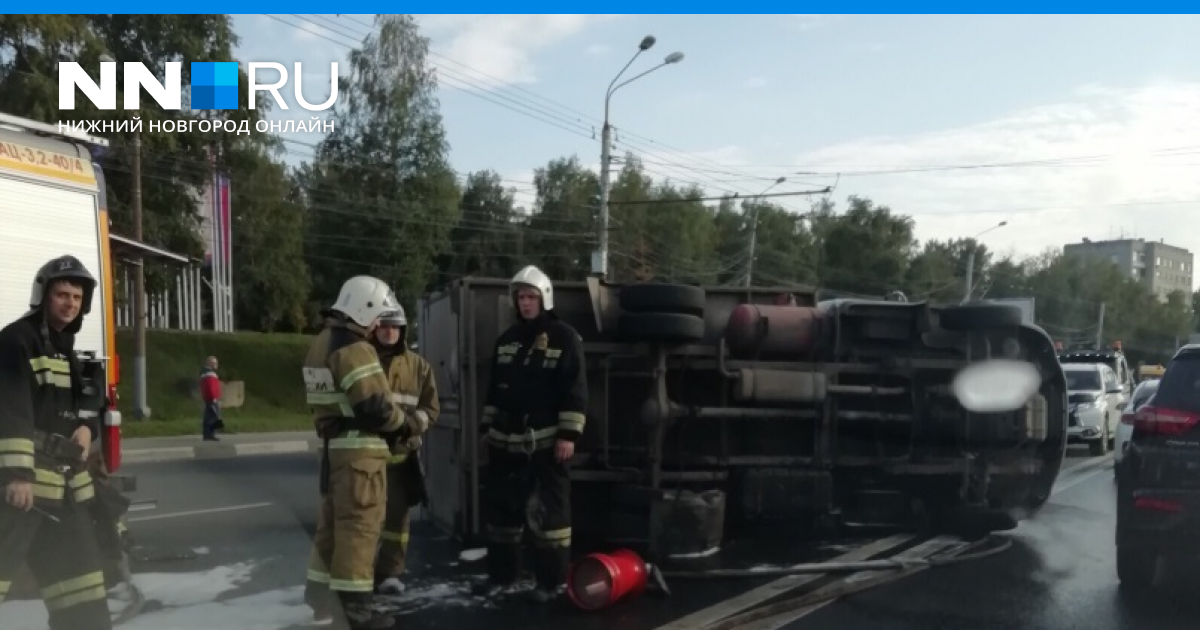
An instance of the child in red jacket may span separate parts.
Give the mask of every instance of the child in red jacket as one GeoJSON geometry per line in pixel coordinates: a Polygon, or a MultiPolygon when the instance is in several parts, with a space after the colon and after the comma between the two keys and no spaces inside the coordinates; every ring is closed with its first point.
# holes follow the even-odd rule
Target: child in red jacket
{"type": "Polygon", "coordinates": [[[220,412],[221,383],[216,371],[218,367],[218,359],[214,356],[209,356],[205,362],[205,366],[200,375],[200,389],[204,405],[202,424],[203,440],[208,441],[219,441],[214,433],[224,427],[220,412]]]}

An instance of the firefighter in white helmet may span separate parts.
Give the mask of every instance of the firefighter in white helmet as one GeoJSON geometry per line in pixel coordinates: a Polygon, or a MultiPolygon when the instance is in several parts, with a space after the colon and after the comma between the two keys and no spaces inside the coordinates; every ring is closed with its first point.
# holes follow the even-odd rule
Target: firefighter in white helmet
{"type": "Polygon", "coordinates": [[[520,543],[527,527],[534,539],[536,588],[532,594],[535,602],[547,602],[559,595],[564,587],[571,543],[571,513],[569,463],[584,428],[588,399],[584,353],[579,333],[556,317],[552,281],[535,266],[526,266],[511,279],[510,292],[519,320],[497,339],[481,427],[488,452],[488,467],[484,479],[488,580],[477,587],[476,593],[493,596],[515,582],[519,571],[520,543]]]}
{"type": "Polygon", "coordinates": [[[393,400],[388,378],[370,341],[381,315],[397,309],[388,286],[376,277],[358,276],[346,281],[335,304],[323,313],[326,326],[312,342],[303,367],[308,403],[312,410],[317,432],[323,442],[320,477],[321,504],[304,598],[314,612],[314,621],[329,622],[341,610],[354,628],[390,628],[395,620],[372,612],[375,557],[386,510],[388,439],[407,439],[412,426],[404,409],[393,400]]]}
{"type": "Polygon", "coordinates": [[[392,439],[387,471],[388,479],[388,495],[386,513],[375,572],[378,592],[384,594],[399,594],[404,588],[401,578],[405,571],[409,534],[409,513],[412,507],[427,502],[425,480],[419,454],[422,435],[436,422],[439,412],[438,394],[432,368],[426,360],[408,348],[407,336],[408,326],[404,309],[397,303],[395,309],[382,315],[371,339],[390,382],[392,398],[406,411],[412,427],[408,440],[392,439]]]}

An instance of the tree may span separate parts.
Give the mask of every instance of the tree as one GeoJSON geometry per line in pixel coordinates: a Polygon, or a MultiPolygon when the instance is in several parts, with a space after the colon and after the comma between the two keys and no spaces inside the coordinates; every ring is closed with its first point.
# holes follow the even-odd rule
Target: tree
{"type": "MultiPolygon", "coordinates": [[[[162,80],[166,62],[183,60],[180,82],[190,85],[191,61],[233,61],[232,50],[238,41],[228,15],[212,14],[150,15],[98,14],[67,16],[41,15],[0,15],[0,111],[49,123],[84,120],[117,121],[139,117],[142,163],[143,241],[199,258],[203,249],[199,208],[200,191],[212,181],[214,168],[229,175],[233,194],[234,282],[245,290],[235,291],[237,313],[253,325],[276,325],[283,313],[297,312],[300,287],[306,272],[300,253],[287,248],[296,241],[294,211],[284,205],[288,187],[272,151],[278,140],[262,134],[212,133],[193,126],[184,131],[151,131],[150,121],[194,121],[198,119],[244,121],[251,130],[267,111],[267,100],[251,111],[246,94],[239,94],[239,109],[196,112],[185,110],[168,111],[145,103],[138,112],[97,110],[87,98],[76,98],[76,110],[58,111],[58,61],[75,61],[97,77],[102,54],[117,60],[142,62],[162,80]],[[266,286],[272,294],[264,304],[260,298],[266,286]],[[266,259],[271,263],[259,265],[247,262],[266,259]]],[[[109,152],[97,158],[106,175],[108,205],[114,233],[132,236],[133,134],[122,127],[101,132],[112,143],[109,152]]],[[[147,267],[147,291],[154,292],[173,287],[171,270],[152,265],[147,267]]],[[[123,66],[118,64],[118,90],[122,84],[123,66]]]]}
{"type": "Polygon", "coordinates": [[[514,196],[511,190],[505,189],[498,174],[491,170],[471,173],[466,177],[466,185],[460,203],[460,219],[449,237],[454,246],[442,256],[439,266],[445,277],[476,275],[491,277],[509,275],[517,267],[522,248],[520,224],[514,206],[514,196]]]}
{"type": "Polygon", "coordinates": [[[590,255],[599,242],[593,235],[597,224],[599,183],[597,175],[582,166],[576,156],[568,158],[558,159],[535,171],[534,182],[537,193],[536,209],[527,223],[525,251],[530,260],[556,281],[580,278],[590,270],[590,255]]]}
{"type": "Polygon", "coordinates": [[[917,245],[913,235],[914,224],[911,218],[893,214],[887,206],[877,206],[869,199],[851,196],[846,214],[838,216],[832,215],[832,206],[819,209],[820,237],[820,261],[818,275],[822,285],[861,294],[882,295],[903,286],[909,261],[917,245]]]}
{"type": "Polygon", "coordinates": [[[369,272],[389,282],[403,303],[411,303],[436,275],[435,259],[448,249],[450,232],[458,222],[460,197],[454,172],[448,161],[448,148],[436,97],[436,77],[427,60],[429,40],[421,35],[412,15],[377,16],[378,32],[367,36],[361,49],[350,52],[350,76],[340,80],[334,131],[319,143],[314,161],[303,170],[298,179],[303,190],[310,226],[308,253],[323,262],[313,273],[317,301],[333,299],[345,278],[369,272]]]}
{"type": "Polygon", "coordinates": [[[311,290],[309,268],[304,259],[305,216],[292,191],[292,183],[283,166],[272,160],[264,146],[231,147],[223,162],[237,177],[244,178],[243,185],[232,185],[232,239],[235,252],[233,281],[236,320],[241,327],[268,332],[279,330],[303,331],[308,320],[304,307],[311,290]]]}

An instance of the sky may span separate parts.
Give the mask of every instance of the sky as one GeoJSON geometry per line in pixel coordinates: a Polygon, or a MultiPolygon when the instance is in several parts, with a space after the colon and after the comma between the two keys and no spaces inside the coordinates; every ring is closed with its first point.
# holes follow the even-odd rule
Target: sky
{"type": "MultiPolygon", "coordinates": [[[[461,173],[494,169],[517,194],[518,204],[533,207],[533,170],[558,157],[577,155],[584,164],[598,170],[605,89],[649,33],[658,40],[622,76],[629,79],[678,50],[686,56],[620,89],[611,101],[617,155],[636,152],[653,178],[703,185],[709,194],[755,195],[785,176],[771,193],[833,188],[831,198],[843,207],[849,195],[864,196],[914,219],[919,240],[971,237],[1007,222],[979,237],[991,250],[1027,256],[1084,239],[1146,238],[1200,251],[1200,235],[1189,220],[1200,207],[1200,68],[1200,16],[519,15],[419,15],[440,78],[439,97],[454,168],[461,173]]],[[[346,73],[349,48],[371,30],[372,15],[240,15],[235,17],[240,61],[303,62],[306,100],[320,103],[328,94],[330,61],[346,73]]],[[[320,133],[289,133],[289,163],[308,159],[320,133]]],[[[290,83],[283,93],[291,108],[271,117],[307,119],[315,114],[296,107],[290,83]]],[[[807,211],[810,197],[782,197],[774,200],[797,212],[807,211]]]]}

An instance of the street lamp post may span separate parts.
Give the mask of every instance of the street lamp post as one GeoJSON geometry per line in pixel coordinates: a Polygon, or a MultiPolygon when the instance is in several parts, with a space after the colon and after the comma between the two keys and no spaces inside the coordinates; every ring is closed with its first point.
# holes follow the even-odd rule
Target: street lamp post
{"type": "Polygon", "coordinates": [[[752,274],[755,255],[757,229],[759,221],[760,201],[762,196],[778,185],[782,184],[786,181],[786,177],[779,177],[770,185],[749,201],[752,205],[751,211],[752,219],[750,234],[746,272],[743,283],[745,287],[750,287],[752,283],[752,274]]]}
{"type": "Polygon", "coordinates": [[[607,276],[609,247],[609,203],[611,148],[611,126],[609,122],[610,101],[612,96],[618,89],[667,65],[680,62],[684,56],[681,52],[674,52],[667,56],[663,62],[620,84],[616,82],[640,54],[653,46],[657,40],[648,34],[639,45],[638,50],[611,82],[606,93],[601,141],[600,194],[599,249],[592,257],[592,273],[603,278],[607,276]]]}
{"type": "Polygon", "coordinates": [[[1007,221],[1001,221],[1000,223],[979,233],[973,237],[968,256],[967,266],[965,278],[964,297],[961,303],[966,303],[970,301],[973,290],[973,275],[977,246],[977,239],[987,233],[1007,225],[1007,221]]]}

